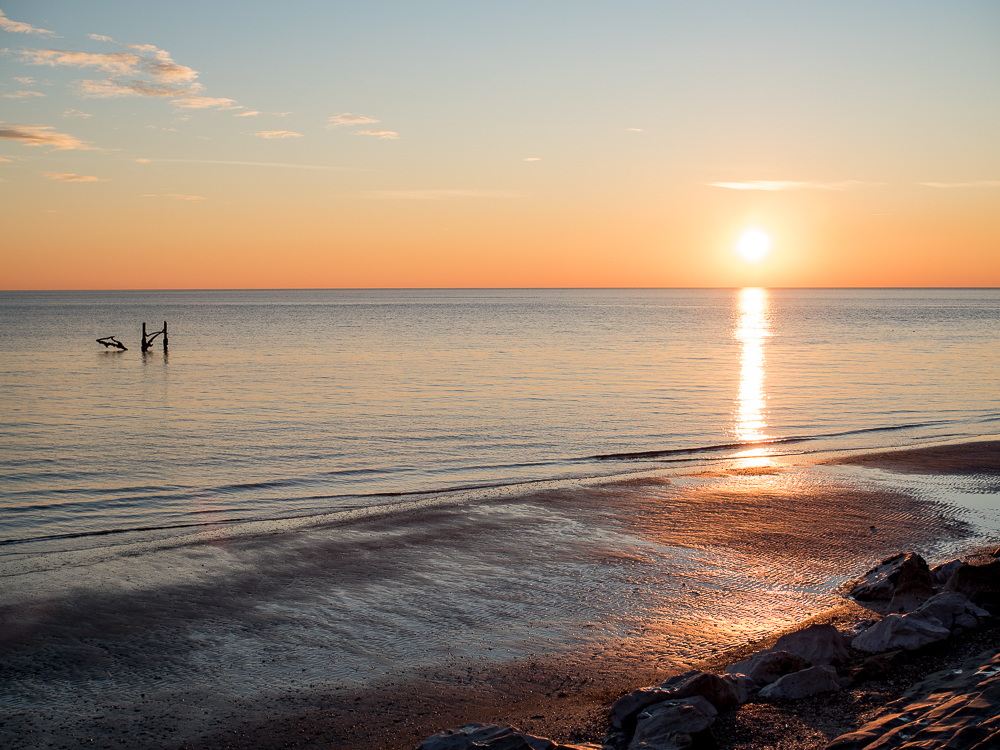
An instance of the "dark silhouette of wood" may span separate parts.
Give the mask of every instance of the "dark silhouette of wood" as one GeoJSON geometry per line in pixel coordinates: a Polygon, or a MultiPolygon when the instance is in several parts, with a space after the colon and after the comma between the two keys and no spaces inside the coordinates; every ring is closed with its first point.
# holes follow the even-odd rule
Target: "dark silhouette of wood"
{"type": "Polygon", "coordinates": [[[123,351],[127,351],[127,349],[122,342],[118,341],[114,336],[109,336],[97,339],[97,343],[101,344],[106,348],[112,347],[123,351]]]}
{"type": "Polygon", "coordinates": [[[167,349],[167,325],[165,320],[163,330],[155,332],[151,334],[147,334],[146,322],[143,322],[142,333],[142,339],[141,348],[142,352],[148,351],[157,337],[163,334],[163,347],[165,352],[167,349]]]}

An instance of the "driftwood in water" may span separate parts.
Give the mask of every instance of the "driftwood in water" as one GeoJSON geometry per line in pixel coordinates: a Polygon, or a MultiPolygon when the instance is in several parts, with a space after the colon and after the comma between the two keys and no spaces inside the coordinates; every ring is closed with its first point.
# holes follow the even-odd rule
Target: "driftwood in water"
{"type": "Polygon", "coordinates": [[[122,342],[119,341],[113,336],[96,339],[97,343],[104,345],[106,349],[110,347],[116,348],[122,351],[127,351],[127,349],[122,342]]]}
{"type": "Polygon", "coordinates": [[[163,337],[163,347],[164,351],[167,351],[168,340],[167,337],[167,324],[164,320],[163,329],[151,334],[147,334],[146,323],[143,321],[142,332],[142,337],[141,350],[144,352],[148,351],[151,347],[156,337],[162,335],[163,337]]]}

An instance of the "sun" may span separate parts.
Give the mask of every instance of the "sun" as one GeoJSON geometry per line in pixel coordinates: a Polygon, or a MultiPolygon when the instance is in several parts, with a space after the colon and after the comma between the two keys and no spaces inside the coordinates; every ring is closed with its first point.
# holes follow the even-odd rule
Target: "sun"
{"type": "Polygon", "coordinates": [[[755,229],[749,229],[744,231],[737,243],[737,251],[745,260],[756,263],[762,260],[767,254],[770,248],[771,242],[770,237],[762,231],[755,229]]]}

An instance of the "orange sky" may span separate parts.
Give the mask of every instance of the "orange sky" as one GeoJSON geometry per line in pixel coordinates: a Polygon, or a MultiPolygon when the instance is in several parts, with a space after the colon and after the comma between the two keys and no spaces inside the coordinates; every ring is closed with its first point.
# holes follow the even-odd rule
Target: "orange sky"
{"type": "Polygon", "coordinates": [[[286,17],[231,25],[238,6],[221,3],[195,28],[155,9],[123,16],[117,3],[7,2],[0,23],[4,58],[0,91],[0,289],[351,287],[846,286],[1000,286],[1000,44],[1000,6],[985,2],[954,5],[890,2],[873,11],[861,2],[828,8],[722,2],[700,7],[640,3],[623,10],[590,3],[519,4],[475,9],[446,3],[381,11],[303,3],[286,17]],[[770,235],[771,251],[760,263],[745,262],[734,249],[748,227],[770,235]]]}

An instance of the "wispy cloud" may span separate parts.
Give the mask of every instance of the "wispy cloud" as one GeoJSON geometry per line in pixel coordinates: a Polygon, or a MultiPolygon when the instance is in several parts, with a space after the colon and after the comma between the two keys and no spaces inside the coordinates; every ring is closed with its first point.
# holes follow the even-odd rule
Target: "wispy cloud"
{"type": "Polygon", "coordinates": [[[256,136],[267,139],[278,139],[304,137],[303,135],[296,132],[284,130],[267,130],[263,131],[259,131],[253,134],[256,136]]]}
{"type": "Polygon", "coordinates": [[[236,109],[242,109],[242,106],[236,104],[235,100],[227,98],[217,98],[201,96],[188,96],[181,98],[172,100],[172,103],[181,108],[190,109],[221,109],[225,110],[236,109]]]}
{"type": "Polygon", "coordinates": [[[35,83],[35,79],[30,77],[16,77],[12,79],[24,85],[30,85],[35,83]]]}
{"type": "Polygon", "coordinates": [[[943,182],[922,182],[918,185],[937,188],[965,188],[988,187],[1000,187],[1000,181],[972,181],[970,182],[942,183],[943,182]]]}
{"type": "Polygon", "coordinates": [[[256,110],[250,110],[248,111],[242,112],[234,114],[234,117],[244,117],[257,116],[261,114],[261,112],[256,110]]]}
{"type": "Polygon", "coordinates": [[[354,133],[360,135],[373,136],[382,139],[399,139],[399,135],[397,132],[388,130],[361,130],[354,133]]]}
{"type": "Polygon", "coordinates": [[[329,117],[326,128],[334,128],[344,126],[379,123],[380,120],[366,116],[349,113],[341,113],[329,117]]]}
{"type": "Polygon", "coordinates": [[[87,113],[74,109],[63,110],[62,115],[64,117],[74,117],[86,119],[91,117],[94,115],[87,113]]]}
{"type": "MultiPolygon", "coordinates": [[[[159,49],[152,45],[120,44],[129,51],[105,53],[75,52],[53,49],[36,49],[23,51],[22,60],[28,64],[55,67],[93,68],[110,76],[102,81],[86,80],[78,82],[79,91],[84,97],[105,98],[127,96],[179,96],[195,94],[203,88],[195,80],[199,74],[191,68],[176,63],[167,51],[159,49]]],[[[101,41],[114,41],[107,37],[101,37],[101,41]]]]}
{"type": "Polygon", "coordinates": [[[105,35],[95,34],[88,34],[89,38],[96,41],[102,41],[112,43],[115,41],[110,37],[105,35]]]}
{"type": "Polygon", "coordinates": [[[526,197],[526,193],[515,191],[491,190],[447,189],[427,189],[425,190],[395,190],[373,191],[362,193],[362,197],[378,199],[413,200],[434,200],[468,198],[521,198],[526,197]]]}
{"type": "Polygon", "coordinates": [[[625,128],[626,132],[643,132],[645,131],[641,128],[625,128]]]}
{"type": "Polygon", "coordinates": [[[106,179],[93,176],[78,175],[73,173],[56,173],[48,172],[43,175],[50,179],[67,182],[94,182],[107,181],[106,179]]]}
{"type": "Polygon", "coordinates": [[[166,197],[168,197],[180,200],[189,201],[200,201],[205,200],[203,197],[195,195],[170,194],[166,197]]]}
{"type": "Polygon", "coordinates": [[[9,163],[13,161],[10,159],[0,157],[0,162],[5,163],[9,163]]]}
{"type": "Polygon", "coordinates": [[[55,36],[54,32],[44,29],[32,26],[26,23],[14,21],[5,16],[2,10],[0,10],[0,28],[8,32],[17,33],[33,34],[47,36],[55,36]]]}
{"type": "Polygon", "coordinates": [[[18,99],[22,99],[34,97],[45,97],[45,94],[33,91],[16,91],[18,92],[3,95],[4,98],[18,99]]]}
{"type": "Polygon", "coordinates": [[[4,126],[0,123],[0,139],[17,140],[28,146],[36,146],[49,147],[53,150],[95,150],[95,147],[72,136],[67,134],[56,132],[52,126],[38,125],[18,125],[4,126]]]}
{"type": "Polygon", "coordinates": [[[536,162],[541,160],[541,158],[539,157],[526,157],[521,160],[527,162],[536,162]]]}
{"type": "Polygon", "coordinates": [[[835,191],[846,190],[876,184],[859,181],[819,182],[784,181],[748,181],[746,182],[721,182],[707,183],[708,186],[747,191],[766,191],[770,192],[796,190],[830,190],[835,191]]]}
{"type": "MultiPolygon", "coordinates": [[[[324,171],[368,171],[361,168],[321,165],[243,161],[219,160],[175,159],[157,159],[156,162],[187,163],[241,166],[294,169],[324,171]]],[[[152,160],[146,159],[136,159],[146,164],[152,160]]]]}

